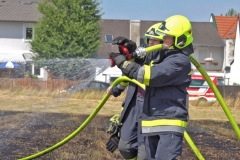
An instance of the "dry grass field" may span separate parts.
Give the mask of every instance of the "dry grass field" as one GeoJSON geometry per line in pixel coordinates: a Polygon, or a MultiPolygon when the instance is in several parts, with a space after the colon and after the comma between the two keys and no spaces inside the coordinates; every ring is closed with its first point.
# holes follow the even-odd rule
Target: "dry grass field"
{"type": "MultiPolygon", "coordinates": [[[[19,159],[36,153],[52,146],[62,140],[78,128],[86,119],[99,103],[105,94],[104,92],[83,92],[72,95],[64,94],[59,94],[59,92],[35,91],[31,90],[1,90],[0,95],[0,159],[8,160],[19,159]]],[[[197,102],[191,102],[189,107],[190,119],[187,130],[190,136],[206,160],[236,160],[240,159],[240,140],[238,140],[236,135],[224,112],[218,102],[212,103],[207,103],[199,106],[197,102]]],[[[122,100],[124,99],[124,94],[119,98],[110,97],[94,119],[89,124],[85,129],[67,143],[53,151],[35,159],[48,160],[123,160],[118,151],[112,154],[104,148],[109,136],[106,132],[109,122],[109,118],[116,113],[120,113],[122,100]]],[[[233,116],[240,127],[240,109],[239,100],[232,100],[228,98],[226,101],[233,116]]],[[[197,158],[185,140],[184,142],[183,154],[180,160],[197,160],[197,158]]]]}

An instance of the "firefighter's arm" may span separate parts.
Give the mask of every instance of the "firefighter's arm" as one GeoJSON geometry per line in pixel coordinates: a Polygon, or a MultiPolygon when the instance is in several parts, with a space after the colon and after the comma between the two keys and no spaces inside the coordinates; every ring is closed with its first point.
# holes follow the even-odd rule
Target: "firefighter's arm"
{"type": "Polygon", "coordinates": [[[114,96],[115,97],[117,97],[121,95],[121,94],[126,88],[129,84],[129,82],[128,82],[122,81],[124,82],[121,82],[116,86],[112,88],[110,86],[107,90],[107,93],[114,96]]]}

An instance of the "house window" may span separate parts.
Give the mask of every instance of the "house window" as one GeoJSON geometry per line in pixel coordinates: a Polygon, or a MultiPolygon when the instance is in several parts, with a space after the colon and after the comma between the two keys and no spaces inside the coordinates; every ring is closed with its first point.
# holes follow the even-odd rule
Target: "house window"
{"type": "Polygon", "coordinates": [[[30,41],[34,38],[33,29],[30,25],[31,24],[24,24],[23,27],[23,38],[25,42],[29,42],[30,41]]]}
{"type": "Polygon", "coordinates": [[[105,42],[108,43],[112,43],[113,39],[113,35],[105,35],[105,42]]]}
{"type": "Polygon", "coordinates": [[[32,67],[32,74],[35,75],[40,75],[41,72],[39,67],[36,67],[33,63],[31,67],[32,67]]]}
{"type": "Polygon", "coordinates": [[[35,68],[34,66],[34,74],[36,75],[40,75],[40,68],[35,68]]]}
{"type": "Polygon", "coordinates": [[[26,33],[25,37],[26,35],[26,40],[31,40],[32,38],[33,33],[32,32],[32,28],[28,27],[26,29],[26,33]]]}

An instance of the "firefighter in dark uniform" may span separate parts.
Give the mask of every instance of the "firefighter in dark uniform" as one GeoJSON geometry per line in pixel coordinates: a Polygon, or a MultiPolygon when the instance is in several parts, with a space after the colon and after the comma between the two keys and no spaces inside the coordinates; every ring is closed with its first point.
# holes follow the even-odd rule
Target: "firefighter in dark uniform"
{"type": "Polygon", "coordinates": [[[191,65],[189,57],[189,54],[193,53],[192,41],[193,41],[191,24],[186,17],[179,15],[175,15],[168,18],[160,25],[155,29],[156,33],[163,36],[163,41],[164,49],[149,55],[153,58],[151,63],[147,63],[142,66],[134,62],[127,61],[125,56],[119,55],[115,53],[108,54],[122,71],[124,75],[137,80],[146,85],[146,90],[144,99],[143,112],[141,118],[141,130],[144,137],[144,142],[148,160],[173,160],[182,153],[183,134],[187,125],[188,117],[188,109],[187,105],[188,99],[187,87],[189,87],[191,80],[190,74],[191,72],[191,65]]]}
{"type": "MultiPolygon", "coordinates": [[[[146,153],[144,145],[143,137],[140,136],[140,127],[138,127],[140,123],[139,115],[142,115],[143,106],[145,90],[139,87],[135,83],[122,82],[115,87],[108,89],[108,93],[116,97],[117,97],[124,91],[126,87],[128,87],[125,100],[122,105],[123,107],[120,118],[121,127],[120,132],[120,138],[118,148],[121,154],[125,159],[129,159],[134,160],[134,159],[143,160],[147,160],[146,153]]],[[[149,46],[155,45],[163,42],[162,37],[155,32],[155,28],[161,24],[158,23],[151,26],[144,35],[146,43],[149,46]]],[[[122,41],[126,40],[125,44],[130,42],[123,37],[119,37],[113,40],[118,44],[122,43],[122,41]]],[[[133,61],[142,66],[145,59],[145,56],[144,59],[136,59],[133,61]]],[[[147,47],[146,45],[143,47],[147,47]]]]}

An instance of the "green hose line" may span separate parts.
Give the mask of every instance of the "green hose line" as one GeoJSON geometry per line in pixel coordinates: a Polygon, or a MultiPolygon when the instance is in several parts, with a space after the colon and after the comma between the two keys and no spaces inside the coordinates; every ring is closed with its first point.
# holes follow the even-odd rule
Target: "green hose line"
{"type": "Polygon", "coordinates": [[[214,93],[216,97],[223,109],[231,124],[234,130],[237,135],[237,136],[240,141],[240,130],[238,126],[238,125],[234,119],[225,102],[219,91],[210,78],[204,69],[195,58],[191,55],[189,57],[191,61],[198,70],[202,75],[207,82],[209,86],[210,86],[214,93]]]}
{"type": "Polygon", "coordinates": [[[199,160],[205,160],[205,159],[199,151],[197,147],[195,145],[190,137],[186,131],[184,133],[184,137],[185,139],[192,149],[197,157],[198,157],[199,160]]]}
{"type": "Polygon", "coordinates": [[[150,46],[146,48],[145,49],[146,53],[150,53],[157,50],[161,50],[163,48],[163,44],[159,44],[151,46],[150,46]]]}
{"type": "MultiPolygon", "coordinates": [[[[19,159],[22,160],[27,160],[36,158],[56,149],[66,143],[73,138],[85,128],[96,115],[111,95],[107,94],[106,94],[95,109],[83,123],[77,129],[64,139],[63,140],[48,148],[44,150],[30,156],[23,158],[19,159]]],[[[238,137],[239,140],[240,138],[240,131],[238,126],[221,95],[218,90],[216,86],[215,86],[210,78],[206,72],[200,64],[196,61],[192,55],[189,56],[189,57],[191,61],[196,67],[205,79],[213,91],[218,100],[221,105],[231,124],[238,137]]],[[[145,85],[142,84],[136,80],[132,79],[129,79],[129,78],[125,76],[117,78],[111,85],[112,88],[119,84],[120,82],[125,81],[126,81],[134,83],[144,89],[145,89],[145,85]]],[[[200,160],[204,160],[203,156],[201,154],[189,136],[185,130],[184,135],[184,137],[196,155],[200,160]]],[[[152,52],[156,50],[162,49],[163,46],[160,44],[161,45],[150,46],[152,47],[145,48],[146,53],[148,53],[152,52]]]]}

